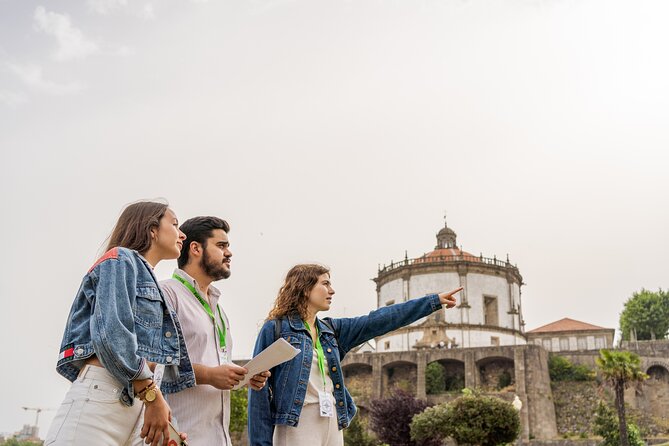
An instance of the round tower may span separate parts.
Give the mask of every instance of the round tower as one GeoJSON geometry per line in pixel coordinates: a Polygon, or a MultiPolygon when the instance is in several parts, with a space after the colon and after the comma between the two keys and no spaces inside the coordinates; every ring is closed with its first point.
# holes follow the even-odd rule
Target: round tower
{"type": "Polygon", "coordinates": [[[522,277],[517,267],[511,264],[507,256],[506,260],[473,255],[457,247],[457,234],[446,224],[438,231],[436,249],[411,260],[406,254],[404,260],[380,267],[375,282],[377,286],[377,307],[381,307],[402,302],[431,293],[450,290],[461,286],[465,289],[457,295],[458,305],[447,311],[439,311],[408,326],[387,334],[376,339],[376,352],[399,351],[428,348],[460,348],[526,344],[521,307],[521,295],[522,277]]]}

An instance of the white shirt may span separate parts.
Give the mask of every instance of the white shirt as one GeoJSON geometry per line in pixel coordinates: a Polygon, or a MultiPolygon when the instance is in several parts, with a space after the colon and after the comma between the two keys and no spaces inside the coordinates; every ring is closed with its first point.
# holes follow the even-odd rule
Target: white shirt
{"type": "Polygon", "coordinates": [[[325,380],[325,386],[324,384],[323,375],[321,375],[320,369],[318,363],[318,356],[315,347],[313,350],[312,361],[307,389],[304,400],[304,405],[311,404],[319,404],[319,392],[324,391],[332,396],[331,400],[334,400],[333,392],[334,390],[332,380],[328,372],[328,364],[326,359],[324,364],[325,380]]]}
{"type": "MultiPolygon", "coordinates": [[[[189,444],[210,446],[221,445],[231,446],[229,431],[230,415],[230,391],[217,389],[208,385],[195,385],[197,386],[166,396],[167,401],[178,424],[179,430],[188,434],[189,444]]],[[[219,335],[214,323],[200,302],[187,287],[176,279],[171,278],[160,283],[166,299],[178,315],[190,359],[193,364],[201,364],[207,366],[219,366],[219,335]]],[[[210,285],[208,289],[208,301],[220,324],[216,310],[221,293],[218,289],[210,285]]],[[[231,359],[232,345],[228,319],[223,310],[218,307],[226,327],[226,337],[227,357],[231,359]]],[[[189,282],[196,290],[200,291],[195,280],[182,270],[176,269],[174,273],[189,282]]]]}

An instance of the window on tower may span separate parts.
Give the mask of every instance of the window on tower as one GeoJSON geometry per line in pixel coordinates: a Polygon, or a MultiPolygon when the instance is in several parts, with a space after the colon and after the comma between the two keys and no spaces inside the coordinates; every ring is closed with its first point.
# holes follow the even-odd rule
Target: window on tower
{"type": "Polygon", "coordinates": [[[497,298],[492,296],[484,296],[484,306],[485,304],[484,313],[484,321],[485,325],[498,325],[498,307],[497,298]]]}

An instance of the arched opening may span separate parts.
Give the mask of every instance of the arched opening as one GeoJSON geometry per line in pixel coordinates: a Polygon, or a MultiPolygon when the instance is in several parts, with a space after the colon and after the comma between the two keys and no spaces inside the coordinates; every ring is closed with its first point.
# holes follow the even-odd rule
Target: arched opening
{"type": "Polygon", "coordinates": [[[367,400],[372,397],[372,387],[371,383],[372,379],[372,366],[365,364],[356,363],[354,364],[348,364],[342,367],[343,374],[345,379],[346,387],[353,398],[357,401],[358,399],[367,400]]]}
{"type": "Polygon", "coordinates": [[[649,378],[655,380],[660,381],[665,383],[669,383],[669,370],[661,365],[652,365],[646,372],[649,376],[649,378]]]}
{"type": "Polygon", "coordinates": [[[426,384],[426,393],[429,395],[435,395],[447,392],[460,392],[465,386],[465,368],[463,362],[455,360],[439,360],[428,364],[426,368],[425,380],[426,384]]]}
{"type": "Polygon", "coordinates": [[[477,363],[480,381],[480,386],[485,389],[491,391],[499,391],[505,389],[511,390],[515,383],[515,370],[514,361],[508,358],[498,357],[492,357],[483,359],[477,363]]]}
{"type": "Polygon", "coordinates": [[[416,394],[417,370],[416,364],[408,362],[400,361],[385,365],[383,368],[383,378],[382,388],[383,396],[390,394],[395,389],[400,389],[405,391],[414,395],[416,394]]]}

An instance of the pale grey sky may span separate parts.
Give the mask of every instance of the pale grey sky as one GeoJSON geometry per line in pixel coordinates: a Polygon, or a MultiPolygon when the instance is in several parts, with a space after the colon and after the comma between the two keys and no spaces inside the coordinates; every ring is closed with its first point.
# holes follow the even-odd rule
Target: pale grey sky
{"type": "MultiPolygon", "coordinates": [[[[564,317],[615,328],[624,301],[638,288],[668,288],[669,219],[667,169],[669,162],[668,4],[664,1],[566,0],[225,1],[149,0],[0,0],[0,184],[5,255],[0,263],[0,336],[5,367],[1,369],[0,432],[12,432],[35,419],[20,406],[58,407],[69,385],[53,369],[72,298],[124,205],[139,198],[166,197],[181,220],[204,213],[222,216],[232,223],[233,277],[218,284],[224,293],[223,304],[232,321],[236,357],[249,356],[256,333],[288,268],[297,262],[316,261],[330,265],[336,294],[332,312],[335,316],[360,314],[374,309],[376,265],[431,251],[445,210],[463,248],[471,253],[511,258],[524,276],[523,301],[527,330],[564,317]]],[[[167,278],[175,262],[161,263],[158,275],[167,278]]],[[[43,436],[54,413],[46,411],[40,421],[43,436]]]]}

